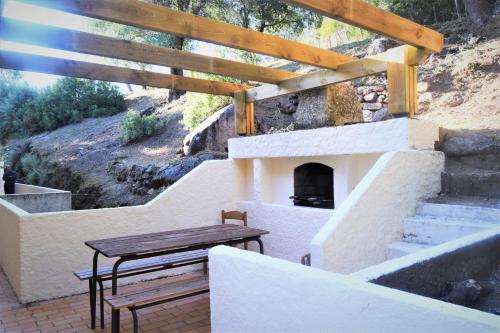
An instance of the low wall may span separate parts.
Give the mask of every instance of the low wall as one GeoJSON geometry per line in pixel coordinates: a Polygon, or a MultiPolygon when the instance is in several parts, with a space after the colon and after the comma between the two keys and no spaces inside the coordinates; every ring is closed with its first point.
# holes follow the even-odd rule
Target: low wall
{"type": "Polygon", "coordinates": [[[213,332],[396,332],[498,332],[498,317],[493,315],[375,285],[349,276],[345,276],[229,247],[221,246],[209,251],[211,324],[213,332]]]}
{"type": "Polygon", "coordinates": [[[493,263],[500,260],[499,254],[500,238],[500,227],[480,232],[432,247],[398,258],[375,265],[353,273],[351,275],[366,281],[372,281],[385,285],[385,281],[389,283],[393,283],[394,287],[398,288],[394,283],[399,283],[401,289],[414,289],[407,286],[418,286],[422,294],[428,296],[437,296],[433,293],[442,287],[445,282],[460,281],[470,278],[475,278],[480,280],[493,269],[499,266],[493,263]],[[425,275],[420,271],[425,269],[425,275]],[[403,279],[397,277],[402,275],[403,279]],[[467,265],[462,264],[467,261],[467,265]]]}
{"type": "MultiPolygon", "coordinates": [[[[88,287],[86,283],[79,282],[71,273],[75,270],[91,267],[93,251],[84,245],[84,241],[112,237],[210,225],[220,223],[220,209],[232,210],[236,208],[236,203],[241,196],[243,177],[237,161],[206,161],[146,205],[130,207],[34,214],[19,215],[20,241],[17,241],[22,259],[20,269],[20,283],[18,275],[6,273],[13,286],[17,296],[23,303],[37,300],[53,298],[85,291],[88,287]]],[[[0,234],[5,226],[2,222],[0,234]]],[[[15,219],[11,222],[15,225],[15,219]]]]}
{"type": "Polygon", "coordinates": [[[71,192],[37,186],[15,183],[15,194],[11,195],[0,195],[0,199],[7,201],[27,212],[32,213],[54,212],[71,210],[71,192]]]}
{"type": "Polygon", "coordinates": [[[416,205],[419,200],[437,195],[440,190],[441,173],[444,168],[444,156],[441,152],[423,151],[403,151],[384,153],[342,204],[334,210],[331,218],[313,239],[311,243],[311,253],[312,265],[329,271],[344,273],[350,273],[381,262],[385,260],[385,248],[387,244],[401,239],[403,235],[403,218],[414,213],[416,205]]]}
{"type": "MultiPolygon", "coordinates": [[[[294,262],[300,262],[301,257],[310,251],[310,244],[311,240],[314,236],[329,219],[332,214],[332,210],[302,207],[287,206],[271,204],[265,204],[241,201],[237,206],[239,210],[248,212],[248,226],[270,231],[270,233],[262,237],[264,244],[264,249],[266,254],[271,256],[288,260],[294,262]]],[[[257,250],[256,244],[250,243],[250,249],[257,250]]]]}
{"type": "Polygon", "coordinates": [[[20,248],[20,220],[26,213],[22,210],[8,202],[4,200],[0,199],[0,265],[5,273],[9,278],[12,287],[16,290],[20,290],[20,273],[21,269],[20,248]]]}
{"type": "Polygon", "coordinates": [[[433,150],[435,142],[439,140],[439,132],[438,127],[435,123],[419,120],[404,118],[400,118],[379,122],[365,123],[343,126],[320,128],[312,130],[291,131],[283,133],[228,139],[229,157],[234,159],[255,158],[292,157],[345,155],[354,154],[383,153],[393,151],[402,151],[411,149],[424,150],[433,150]]]}

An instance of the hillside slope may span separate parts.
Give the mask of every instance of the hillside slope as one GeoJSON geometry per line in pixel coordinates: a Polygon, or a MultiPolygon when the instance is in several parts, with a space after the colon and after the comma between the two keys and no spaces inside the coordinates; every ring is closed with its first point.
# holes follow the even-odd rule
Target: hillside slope
{"type": "MultiPolygon", "coordinates": [[[[86,182],[100,187],[100,195],[93,207],[105,207],[140,204],[148,201],[156,195],[158,191],[152,192],[146,195],[134,195],[126,182],[117,182],[115,175],[110,172],[110,167],[117,162],[126,167],[130,168],[134,165],[165,165],[177,158],[176,152],[182,145],[182,141],[187,132],[181,123],[183,106],[185,99],[181,99],[173,103],[166,104],[166,91],[161,89],[152,89],[134,92],[126,97],[129,108],[140,112],[151,107],[155,107],[155,114],[167,121],[165,126],[158,134],[136,143],[123,145],[120,138],[121,133],[120,124],[126,112],[107,117],[86,119],[81,122],[63,127],[51,132],[40,134],[15,143],[22,146],[26,141],[30,142],[31,151],[40,156],[42,160],[54,163],[61,167],[83,176],[86,182]]],[[[49,183],[61,183],[61,181],[52,179],[49,183]]],[[[57,172],[51,177],[59,177],[57,172]]],[[[81,193],[77,195],[97,195],[81,193]]],[[[93,199],[88,197],[87,203],[93,199]]]]}
{"type": "MultiPolygon", "coordinates": [[[[79,123],[66,126],[49,133],[45,133],[13,143],[21,146],[26,142],[31,142],[31,151],[54,165],[50,185],[73,190],[76,198],[85,198],[79,208],[91,208],[141,204],[150,200],[163,189],[163,185],[142,187],[140,191],[135,187],[142,178],[150,176],[146,181],[152,183],[160,168],[174,163],[174,169],[184,169],[177,162],[181,157],[177,154],[188,132],[181,123],[183,109],[186,102],[184,98],[169,104],[166,100],[166,90],[149,89],[135,92],[126,97],[129,107],[140,112],[154,106],[155,114],[166,120],[166,125],[160,132],[138,143],[123,145],[120,139],[120,126],[124,113],[104,118],[87,119],[79,123]],[[74,180],[67,174],[78,174],[87,185],[73,186],[74,180]]],[[[425,64],[419,67],[419,112],[415,117],[436,122],[443,127],[453,129],[500,129],[500,30],[498,21],[488,30],[488,34],[479,39],[468,35],[464,21],[455,21],[443,25],[447,43],[443,52],[431,56],[425,64]]],[[[386,85],[383,77],[364,79],[361,85],[386,85]]],[[[352,49],[352,54],[364,54],[370,43],[357,43],[352,49]]],[[[200,159],[187,163],[192,167],[208,156],[204,156],[200,159]]],[[[296,70],[309,72],[300,65],[296,70]]]]}

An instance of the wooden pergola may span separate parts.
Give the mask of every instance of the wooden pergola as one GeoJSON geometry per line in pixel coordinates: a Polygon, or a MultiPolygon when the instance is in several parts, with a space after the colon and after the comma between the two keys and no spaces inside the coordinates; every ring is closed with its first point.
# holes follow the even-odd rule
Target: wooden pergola
{"type": "Polygon", "coordinates": [[[319,71],[304,75],[300,75],[288,71],[248,64],[103,36],[9,19],[0,16],[0,40],[4,40],[105,57],[221,75],[264,84],[257,86],[243,85],[199,79],[65,59],[0,50],[0,68],[30,71],[108,81],[212,94],[233,96],[237,134],[250,135],[255,133],[253,106],[254,102],[282,95],[326,86],[380,73],[387,72],[389,103],[389,113],[414,115],[417,105],[416,81],[418,65],[424,62],[430,53],[442,51],[444,35],[360,0],[283,0],[288,3],[306,8],[318,13],[368,30],[406,44],[377,55],[359,59],[350,56],[206,18],[135,0],[20,0],[23,2],[84,16],[207,42],[323,68],[319,71]]]}

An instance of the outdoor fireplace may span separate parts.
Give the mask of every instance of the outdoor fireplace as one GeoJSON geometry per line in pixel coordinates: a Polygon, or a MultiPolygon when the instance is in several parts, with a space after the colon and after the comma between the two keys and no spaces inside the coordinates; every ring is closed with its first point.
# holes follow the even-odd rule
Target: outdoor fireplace
{"type": "Polygon", "coordinates": [[[317,163],[307,163],[294,168],[294,195],[289,198],[293,200],[294,205],[319,208],[334,208],[334,189],[333,185],[334,173],[334,169],[323,164],[317,163]]]}

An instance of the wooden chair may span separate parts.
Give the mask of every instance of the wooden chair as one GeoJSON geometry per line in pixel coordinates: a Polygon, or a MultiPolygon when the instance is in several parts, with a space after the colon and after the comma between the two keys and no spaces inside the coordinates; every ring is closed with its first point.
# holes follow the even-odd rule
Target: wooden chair
{"type": "MultiPolygon", "coordinates": [[[[236,220],[243,221],[243,226],[247,227],[247,212],[233,211],[228,211],[222,210],[221,213],[221,218],[222,224],[226,224],[226,220],[236,220]]],[[[246,242],[244,244],[244,249],[247,250],[248,246],[246,242]]]]}

